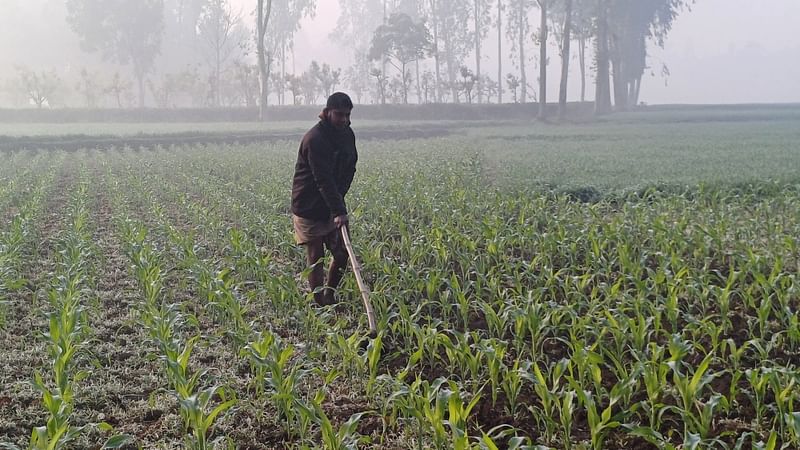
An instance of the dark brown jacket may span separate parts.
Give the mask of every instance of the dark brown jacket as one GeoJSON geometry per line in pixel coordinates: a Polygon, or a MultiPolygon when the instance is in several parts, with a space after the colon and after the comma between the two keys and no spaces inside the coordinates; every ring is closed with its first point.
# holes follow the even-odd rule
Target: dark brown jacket
{"type": "Polygon", "coordinates": [[[326,220],[339,215],[348,214],[344,198],[350,187],[354,176],[358,157],[355,142],[355,136],[351,128],[339,131],[326,121],[322,120],[307,132],[301,141],[293,180],[291,209],[293,214],[307,219],[318,220],[326,220]]]}

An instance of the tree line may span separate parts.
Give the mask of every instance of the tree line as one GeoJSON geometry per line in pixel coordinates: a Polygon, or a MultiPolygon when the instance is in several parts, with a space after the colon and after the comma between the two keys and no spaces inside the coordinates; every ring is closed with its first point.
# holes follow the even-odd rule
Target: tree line
{"type": "Polygon", "coordinates": [[[103,105],[144,107],[149,99],[158,107],[265,107],[272,104],[316,104],[337,88],[349,90],[359,103],[476,103],[539,102],[541,117],[547,116],[546,102],[557,97],[563,115],[567,100],[586,101],[587,83],[594,82],[595,107],[598,114],[627,109],[639,103],[642,78],[648,69],[648,51],[651,46],[662,46],[677,17],[694,0],[338,0],[341,13],[333,33],[318,39],[333,39],[351,55],[331,61],[315,61],[298,71],[293,68],[294,40],[303,20],[316,14],[316,0],[250,0],[240,11],[228,0],[66,0],[67,23],[80,40],[81,50],[96,55],[115,71],[111,74],[84,69],[73,80],[62,80],[56,70],[37,71],[20,66],[11,87],[30,104],[52,107],[67,88],[89,108],[103,105]],[[560,64],[559,92],[548,93],[547,64],[560,64]],[[581,93],[567,94],[572,60],[578,60],[581,93]],[[496,67],[487,67],[485,56],[490,35],[496,42],[496,67]],[[505,55],[512,65],[504,68],[505,55]],[[529,72],[531,67],[538,67],[538,74],[529,72]]]}

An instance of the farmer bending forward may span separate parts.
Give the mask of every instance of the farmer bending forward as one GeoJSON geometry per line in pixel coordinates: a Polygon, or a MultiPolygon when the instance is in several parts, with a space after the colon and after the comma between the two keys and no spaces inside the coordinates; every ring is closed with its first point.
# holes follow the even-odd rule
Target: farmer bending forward
{"type": "Polygon", "coordinates": [[[305,134],[300,145],[293,181],[291,205],[296,242],[306,247],[308,264],[313,267],[308,280],[317,304],[326,305],[335,303],[334,293],[342,277],[348,261],[348,255],[340,234],[340,228],[348,223],[348,214],[344,198],[350,188],[355,172],[357,157],[354,134],[350,126],[350,117],[353,104],[348,95],[337,91],[327,99],[326,106],[320,115],[320,121],[305,134]],[[332,257],[326,280],[321,262],[326,246],[331,253],[332,257]]]}

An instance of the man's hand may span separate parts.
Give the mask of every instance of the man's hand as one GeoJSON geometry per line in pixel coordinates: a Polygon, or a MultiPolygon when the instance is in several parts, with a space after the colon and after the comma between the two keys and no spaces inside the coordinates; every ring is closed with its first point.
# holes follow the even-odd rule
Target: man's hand
{"type": "Polygon", "coordinates": [[[344,224],[345,225],[349,224],[349,218],[347,214],[337,216],[333,218],[334,223],[337,228],[341,228],[344,224]]]}

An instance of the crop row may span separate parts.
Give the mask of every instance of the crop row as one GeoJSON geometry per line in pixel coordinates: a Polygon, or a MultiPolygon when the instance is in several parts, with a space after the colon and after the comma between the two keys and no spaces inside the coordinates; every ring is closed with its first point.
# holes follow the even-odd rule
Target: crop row
{"type": "Polygon", "coordinates": [[[367,339],[354,281],[348,277],[340,288],[341,306],[313,308],[306,293],[301,250],[292,244],[287,189],[293,155],[279,144],[267,149],[251,146],[175,147],[144,152],[120,150],[95,155],[113,199],[116,230],[140,293],[136,313],[150,340],[143,346],[162,363],[163,391],[173,397],[186,446],[204,449],[216,444],[340,448],[370,445],[386,448],[619,448],[647,443],[657,448],[793,448],[800,445],[797,360],[800,349],[798,274],[800,267],[800,194],[794,186],[767,183],[731,190],[698,186],[679,195],[653,189],[591,203],[576,202],[571,195],[527,190],[498,182],[482,156],[470,154],[432,164],[420,154],[454,154],[450,141],[426,140],[411,152],[384,141],[368,144],[349,201],[354,241],[372,290],[381,331],[376,339],[367,339]]]}
{"type": "MultiPolygon", "coordinates": [[[[708,192],[695,199],[652,193],[645,203],[580,205],[561,197],[507,197],[497,192],[477,193],[457,180],[468,178],[470,166],[454,167],[431,194],[378,186],[384,196],[401,195],[407,208],[369,222],[375,238],[364,255],[384,318],[391,318],[392,359],[405,363],[398,378],[448,373],[473,397],[491,390],[492,404],[504,404],[511,422],[527,410],[540,423],[544,442],[558,442],[569,438],[544,393],[558,390],[584,409],[588,430],[600,440],[603,420],[589,421],[593,411],[608,411],[606,422],[626,422],[631,434],[666,442],[711,439],[720,432],[709,428],[708,414],[732,417],[751,407],[764,411],[746,374],[777,372],[775,386],[792,386],[790,371],[759,367],[762,358],[781,358],[796,350],[797,326],[791,303],[797,294],[794,279],[781,264],[797,265],[796,244],[790,237],[797,224],[789,214],[783,224],[757,220],[775,210],[796,211],[796,198],[728,198],[719,192],[708,192]],[[641,382],[629,384],[630,377],[660,367],[673,367],[654,379],[671,387],[649,397],[648,403],[630,402],[631,394],[611,402],[614,385],[644,394],[647,389],[641,382]],[[728,380],[723,393],[696,388],[689,403],[681,379],[702,378],[728,380]],[[746,242],[771,237],[756,254],[746,242]],[[460,216],[438,214],[449,205],[459,205],[460,216]],[[380,302],[390,293],[407,302],[380,302]],[[544,404],[518,404],[526,395],[544,404]],[[575,387],[595,385],[591,397],[575,387]],[[618,409],[627,413],[610,421],[610,413],[618,409]],[[737,371],[725,370],[732,358],[737,371]],[[737,335],[743,322],[748,336],[737,335]],[[742,230],[730,236],[725,229],[742,230]],[[679,436],[676,423],[685,424],[679,436]]],[[[258,229],[258,215],[238,206],[259,197],[246,190],[244,199],[213,192],[230,185],[192,176],[209,170],[224,180],[225,168],[201,165],[203,157],[218,162],[214,156],[203,154],[171,178],[175,184],[164,192],[191,192],[214,206],[231,205],[228,210],[211,214],[196,205],[195,220],[219,232],[222,227],[212,218],[224,213],[247,229],[258,229]]],[[[782,429],[782,438],[790,442],[794,416],[786,412],[768,423],[757,413],[752,432],[761,437],[762,430],[782,429]]],[[[237,165],[238,185],[255,185],[256,172],[237,165]]],[[[170,161],[161,167],[173,167],[183,155],[165,152],[155,156],[170,161]]],[[[411,185],[430,188],[433,183],[423,174],[411,178],[411,185]]],[[[401,391],[402,383],[388,391],[401,391]]]]}

